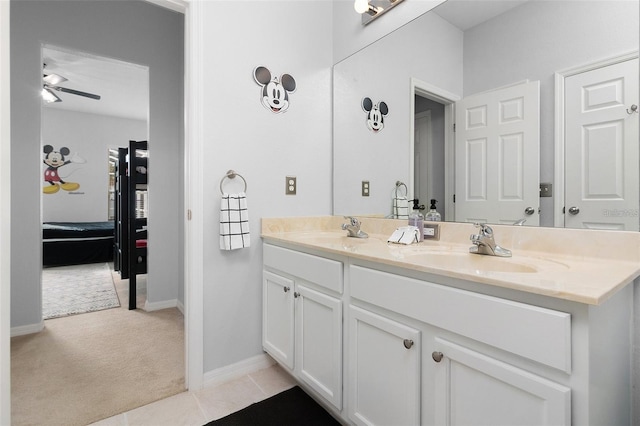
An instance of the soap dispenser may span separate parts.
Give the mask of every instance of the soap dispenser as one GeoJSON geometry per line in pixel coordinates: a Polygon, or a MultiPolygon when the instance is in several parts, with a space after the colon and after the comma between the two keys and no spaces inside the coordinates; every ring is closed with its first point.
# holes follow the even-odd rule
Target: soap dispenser
{"type": "Polygon", "coordinates": [[[424,210],[424,205],[422,206],[419,205],[419,200],[414,198],[413,203],[413,212],[409,216],[408,225],[417,227],[419,231],[419,235],[418,240],[419,242],[423,241],[424,237],[424,232],[423,225],[424,217],[420,211],[421,206],[424,210]]]}
{"type": "Polygon", "coordinates": [[[437,212],[436,207],[437,200],[436,199],[432,199],[430,200],[431,202],[430,209],[427,213],[427,214],[425,218],[426,221],[441,221],[441,216],[439,212],[437,212]]]}

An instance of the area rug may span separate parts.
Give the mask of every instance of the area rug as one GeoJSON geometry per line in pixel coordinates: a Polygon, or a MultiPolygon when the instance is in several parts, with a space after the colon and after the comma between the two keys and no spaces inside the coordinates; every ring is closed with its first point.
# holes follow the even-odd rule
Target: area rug
{"type": "Polygon", "coordinates": [[[119,307],[120,303],[117,295],[108,263],[95,263],[91,264],[44,268],[42,273],[43,301],[43,319],[49,319],[119,307]]]}
{"type": "Polygon", "coordinates": [[[308,426],[320,426],[341,425],[334,418],[300,388],[296,386],[267,399],[251,405],[235,413],[209,423],[205,426],[264,426],[268,425],[287,426],[301,425],[308,426]]]}

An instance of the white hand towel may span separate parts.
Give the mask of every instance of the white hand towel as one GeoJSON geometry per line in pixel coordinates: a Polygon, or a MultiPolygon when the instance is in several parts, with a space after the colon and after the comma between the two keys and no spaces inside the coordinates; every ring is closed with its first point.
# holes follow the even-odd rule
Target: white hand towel
{"type": "Polygon", "coordinates": [[[220,250],[231,250],[250,247],[250,243],[249,222],[246,195],[243,191],[237,194],[230,194],[224,193],[221,200],[220,217],[220,250]]]}
{"type": "Polygon", "coordinates": [[[419,231],[417,227],[413,226],[398,227],[389,238],[388,242],[403,244],[408,245],[419,241],[419,231]]]}
{"type": "Polygon", "coordinates": [[[407,198],[403,196],[393,198],[393,214],[394,218],[399,219],[408,219],[409,215],[409,202],[407,198]]]}

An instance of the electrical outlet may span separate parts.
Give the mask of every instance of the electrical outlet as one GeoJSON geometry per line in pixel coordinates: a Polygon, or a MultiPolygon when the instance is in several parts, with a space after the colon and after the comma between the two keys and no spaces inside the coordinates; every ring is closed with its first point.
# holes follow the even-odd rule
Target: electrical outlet
{"type": "Polygon", "coordinates": [[[361,192],[363,197],[368,197],[370,194],[370,185],[369,181],[362,181],[361,192]]]}
{"type": "Polygon", "coordinates": [[[540,197],[551,197],[552,195],[552,184],[550,183],[540,183],[540,197]]]}
{"type": "Polygon", "coordinates": [[[293,176],[286,176],[286,181],[285,194],[288,195],[296,195],[297,189],[297,178],[293,176]]]}

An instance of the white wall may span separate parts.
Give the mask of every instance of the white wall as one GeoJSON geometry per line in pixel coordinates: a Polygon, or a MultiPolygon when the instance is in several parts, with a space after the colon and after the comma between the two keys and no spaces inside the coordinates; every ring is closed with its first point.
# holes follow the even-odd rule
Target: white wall
{"type": "MultiPolygon", "coordinates": [[[[69,176],[64,181],[80,183],[80,188],[70,192],[60,190],[55,194],[42,194],[43,221],[74,222],[93,222],[109,220],[108,215],[108,148],[128,147],[129,140],[147,140],[147,125],[146,121],[84,113],[48,108],[42,108],[42,145],[52,145],[57,152],[63,147],[68,147],[71,152],[65,159],[70,159],[78,154],[86,163],[71,163],[58,169],[60,176],[69,176]]],[[[48,167],[43,163],[41,168],[44,170],[48,167]]],[[[43,182],[43,186],[48,186],[48,183],[43,182]]]]}
{"type": "Polygon", "coordinates": [[[463,33],[433,13],[427,13],[416,20],[335,65],[334,72],[334,214],[342,215],[391,213],[391,195],[397,180],[410,184],[414,179],[410,176],[410,165],[412,161],[409,149],[412,93],[409,79],[414,77],[452,93],[462,93],[462,59],[463,33]],[[386,101],[390,112],[385,118],[383,131],[374,134],[366,127],[366,114],[360,105],[365,95],[375,102],[386,101]],[[370,181],[370,197],[361,197],[361,183],[364,179],[370,181]],[[416,40],[420,40],[419,47],[415,47],[416,40]]]}
{"type": "MultiPolygon", "coordinates": [[[[205,122],[203,129],[205,170],[204,233],[204,371],[210,371],[261,354],[262,298],[262,254],[260,232],[260,217],[323,215],[331,213],[331,80],[332,50],[331,2],[319,1],[227,1],[205,2],[202,6],[202,21],[206,23],[202,51],[196,53],[203,58],[204,87],[194,87],[195,92],[202,93],[205,122]],[[246,179],[252,247],[224,253],[219,248],[220,181],[228,169],[234,169],[246,179]],[[276,115],[261,105],[261,87],[253,80],[253,69],[260,65],[266,66],[276,75],[290,73],[297,82],[296,91],[290,95],[290,106],[287,112],[276,115]],[[296,196],[285,196],[285,179],[287,175],[297,176],[298,191],[296,196]]],[[[242,189],[240,182],[225,183],[225,191],[233,192],[242,189]]]]}
{"type": "MultiPolygon", "coordinates": [[[[464,37],[464,92],[465,96],[527,79],[540,81],[541,126],[540,141],[541,182],[554,183],[554,73],[563,69],[589,63],[638,49],[640,35],[638,31],[639,19],[638,1],[532,1],[465,32],[464,37]],[[545,31],[539,31],[542,25],[545,31]]],[[[553,198],[541,198],[541,226],[553,226],[553,198]]]]}
{"type": "Polygon", "coordinates": [[[393,11],[371,22],[365,26],[362,25],[362,17],[354,11],[354,0],[333,0],[333,13],[332,17],[333,29],[333,62],[336,63],[365,47],[409,22],[421,16],[426,12],[444,2],[444,0],[408,0],[394,7],[393,11]]]}
{"type": "Polygon", "coordinates": [[[183,165],[183,83],[184,15],[140,1],[47,1],[15,0],[11,3],[11,164],[22,164],[12,172],[11,204],[12,216],[21,218],[12,221],[11,262],[11,326],[28,332],[41,323],[41,297],[40,270],[32,265],[41,263],[41,230],[42,156],[40,136],[40,117],[41,101],[38,94],[42,76],[41,44],[45,43],[147,66],[150,80],[149,143],[150,162],[158,173],[149,172],[149,245],[148,302],[175,301],[179,296],[178,287],[182,285],[183,165]],[[157,188],[157,197],[152,191],[157,188]]]}

